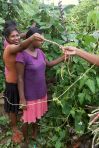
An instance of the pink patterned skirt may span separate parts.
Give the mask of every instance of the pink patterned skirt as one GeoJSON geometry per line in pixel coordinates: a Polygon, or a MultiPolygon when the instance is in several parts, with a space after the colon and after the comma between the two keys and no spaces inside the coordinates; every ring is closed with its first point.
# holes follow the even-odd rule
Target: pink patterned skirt
{"type": "Polygon", "coordinates": [[[22,119],[24,123],[35,123],[37,119],[39,119],[48,111],[47,96],[47,95],[41,99],[31,101],[27,101],[27,109],[23,111],[23,114],[22,119]]]}

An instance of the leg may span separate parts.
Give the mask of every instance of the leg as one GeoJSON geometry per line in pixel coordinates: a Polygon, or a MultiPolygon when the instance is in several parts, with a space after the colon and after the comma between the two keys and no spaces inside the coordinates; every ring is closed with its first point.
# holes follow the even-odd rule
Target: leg
{"type": "Polygon", "coordinates": [[[23,137],[22,133],[18,130],[17,125],[17,117],[16,113],[14,113],[10,112],[9,117],[12,130],[13,133],[12,137],[12,141],[15,143],[21,143],[23,138],[23,137]]]}
{"type": "Polygon", "coordinates": [[[24,123],[22,127],[23,137],[24,135],[24,139],[28,144],[28,123],[24,123]]]}
{"type": "Polygon", "coordinates": [[[9,125],[11,128],[11,124],[10,113],[7,113],[7,115],[9,119],[9,125]]]}
{"type": "Polygon", "coordinates": [[[38,125],[35,123],[32,124],[33,129],[32,136],[33,139],[36,140],[38,129],[38,125]]]}
{"type": "Polygon", "coordinates": [[[17,118],[16,113],[10,113],[9,116],[11,126],[13,131],[17,129],[17,118]]]}

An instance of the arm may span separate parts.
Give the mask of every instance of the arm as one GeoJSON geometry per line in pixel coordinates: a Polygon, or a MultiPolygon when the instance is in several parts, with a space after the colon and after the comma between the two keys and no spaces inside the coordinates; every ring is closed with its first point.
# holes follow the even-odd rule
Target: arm
{"type": "MultiPolygon", "coordinates": [[[[65,60],[65,56],[64,55],[54,60],[49,62],[46,58],[45,62],[46,60],[46,64],[48,67],[52,67],[64,61],[65,60]]],[[[67,58],[66,57],[66,59],[67,59],[67,58]]]]}
{"type": "Polygon", "coordinates": [[[26,39],[26,33],[20,33],[20,38],[22,39],[26,39]]]}
{"type": "MultiPolygon", "coordinates": [[[[20,33],[20,35],[21,39],[25,39],[26,37],[26,33],[20,33]]],[[[36,22],[32,22],[34,23],[30,26],[32,27],[36,27],[36,22]]]]}
{"type": "Polygon", "coordinates": [[[34,41],[32,40],[36,40],[43,41],[43,38],[40,34],[36,33],[34,34],[30,37],[22,42],[18,45],[10,45],[6,47],[9,48],[9,53],[11,54],[15,54],[24,50],[28,48],[28,46],[34,41]]]}
{"type": "Polygon", "coordinates": [[[19,62],[18,63],[17,61],[16,66],[18,77],[18,87],[20,99],[20,102],[23,106],[24,104],[23,109],[26,109],[26,102],[24,92],[24,64],[19,62]]]}
{"type": "Polygon", "coordinates": [[[82,50],[75,47],[70,47],[72,46],[68,47],[63,47],[63,50],[65,54],[70,55],[76,55],[84,59],[89,62],[98,66],[99,66],[99,56],[94,54],[92,54],[82,50]]]}
{"type": "Polygon", "coordinates": [[[76,51],[76,55],[77,55],[91,63],[96,65],[99,66],[99,56],[94,54],[89,53],[85,51],[78,49],[76,51]]]}

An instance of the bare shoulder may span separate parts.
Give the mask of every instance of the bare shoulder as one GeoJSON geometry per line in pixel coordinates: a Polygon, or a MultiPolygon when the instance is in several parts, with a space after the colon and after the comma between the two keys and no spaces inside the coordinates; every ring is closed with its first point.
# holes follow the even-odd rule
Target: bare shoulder
{"type": "Polygon", "coordinates": [[[12,52],[17,45],[11,44],[7,46],[4,51],[4,55],[5,53],[8,54],[12,54],[12,52]]]}

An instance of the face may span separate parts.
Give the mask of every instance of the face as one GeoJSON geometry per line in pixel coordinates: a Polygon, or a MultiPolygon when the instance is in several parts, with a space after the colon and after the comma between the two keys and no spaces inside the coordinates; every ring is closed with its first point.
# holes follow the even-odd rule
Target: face
{"type": "Polygon", "coordinates": [[[32,45],[33,45],[34,48],[38,48],[41,47],[41,46],[43,42],[41,41],[34,41],[32,45]]]}
{"type": "Polygon", "coordinates": [[[10,44],[16,44],[16,45],[20,43],[20,36],[18,32],[18,31],[15,30],[14,32],[13,30],[7,39],[10,44]]]}

